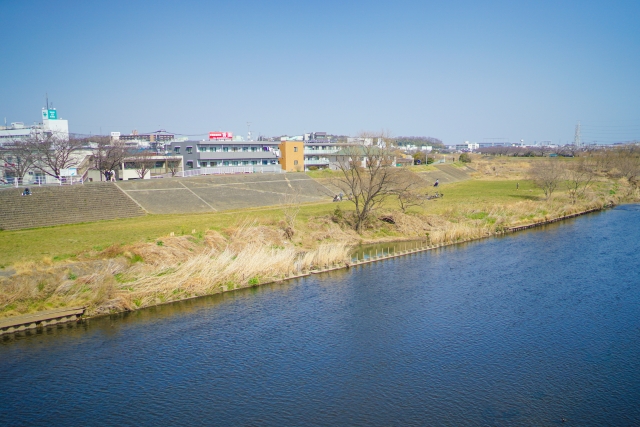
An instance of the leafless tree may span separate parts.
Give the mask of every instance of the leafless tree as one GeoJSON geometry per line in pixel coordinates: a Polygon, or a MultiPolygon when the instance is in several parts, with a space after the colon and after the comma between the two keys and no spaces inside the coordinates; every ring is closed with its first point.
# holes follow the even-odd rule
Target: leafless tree
{"type": "Polygon", "coordinates": [[[172,177],[176,177],[175,176],[179,171],[180,173],[180,160],[176,159],[168,159],[167,158],[166,163],[167,168],[171,174],[172,177]]]}
{"type": "Polygon", "coordinates": [[[549,199],[551,195],[557,188],[563,177],[564,169],[564,163],[556,159],[545,159],[533,164],[529,172],[530,177],[536,186],[542,189],[547,200],[549,199]]]}
{"type": "Polygon", "coordinates": [[[37,135],[31,138],[27,142],[35,155],[34,168],[35,168],[48,175],[59,179],[62,170],[78,165],[82,159],[77,157],[76,153],[82,146],[83,140],[73,137],[59,136],[55,134],[46,134],[41,136],[37,135]]]}
{"type": "Polygon", "coordinates": [[[592,158],[584,157],[580,157],[574,162],[568,164],[565,170],[565,184],[567,188],[569,196],[573,203],[575,204],[577,198],[583,196],[585,192],[591,184],[596,175],[596,167],[595,162],[592,158]]]}
{"type": "Polygon", "coordinates": [[[10,176],[16,178],[20,182],[22,181],[27,173],[32,167],[36,159],[34,151],[29,143],[21,140],[13,140],[0,149],[0,153],[1,161],[0,166],[4,171],[5,178],[10,176]]]}
{"type": "Polygon", "coordinates": [[[374,134],[366,133],[361,135],[362,138],[374,138],[374,145],[355,145],[346,147],[338,154],[338,168],[341,173],[334,183],[347,195],[348,200],[355,205],[354,227],[357,232],[361,233],[372,212],[393,192],[395,175],[393,166],[394,158],[392,154],[392,140],[388,134],[382,133],[374,134]]]}
{"type": "Polygon", "coordinates": [[[108,137],[95,137],[91,140],[97,145],[92,149],[93,167],[101,173],[101,181],[103,176],[108,180],[108,175],[110,171],[118,169],[124,160],[129,154],[129,150],[124,143],[117,141],[113,141],[108,137]]]}
{"type": "Polygon", "coordinates": [[[425,200],[424,196],[418,193],[419,190],[426,186],[426,181],[425,181],[417,175],[405,170],[400,169],[395,171],[394,183],[391,192],[397,199],[403,214],[411,207],[423,205],[425,200]]]}
{"type": "Polygon", "coordinates": [[[549,154],[553,152],[554,150],[553,148],[547,145],[538,145],[540,146],[533,147],[534,152],[542,157],[549,154]]]}
{"type": "Polygon", "coordinates": [[[574,144],[567,144],[559,150],[561,154],[572,157],[577,157],[580,152],[580,148],[574,144]]]}
{"type": "Polygon", "coordinates": [[[155,165],[156,161],[155,157],[155,153],[148,151],[142,151],[124,160],[126,163],[130,163],[136,170],[137,174],[140,179],[144,179],[145,177],[155,165]]]}
{"type": "Polygon", "coordinates": [[[626,178],[633,188],[638,187],[638,180],[640,177],[640,147],[631,145],[609,152],[608,154],[610,169],[610,175],[626,178]]]}
{"type": "Polygon", "coordinates": [[[497,146],[495,147],[491,147],[491,151],[498,155],[498,156],[509,155],[511,148],[510,146],[497,146]]]}

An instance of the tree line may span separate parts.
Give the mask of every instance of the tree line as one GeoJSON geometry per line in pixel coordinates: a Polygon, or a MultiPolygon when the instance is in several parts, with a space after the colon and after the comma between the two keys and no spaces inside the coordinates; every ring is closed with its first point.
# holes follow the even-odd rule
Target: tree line
{"type": "Polygon", "coordinates": [[[529,172],[529,176],[537,187],[542,189],[547,200],[558,189],[564,186],[573,204],[579,198],[583,196],[596,177],[602,175],[612,179],[625,179],[629,184],[631,191],[638,189],[640,182],[640,146],[634,145],[625,146],[594,151],[582,151],[574,161],[568,162],[558,158],[548,158],[533,164],[529,172]]]}

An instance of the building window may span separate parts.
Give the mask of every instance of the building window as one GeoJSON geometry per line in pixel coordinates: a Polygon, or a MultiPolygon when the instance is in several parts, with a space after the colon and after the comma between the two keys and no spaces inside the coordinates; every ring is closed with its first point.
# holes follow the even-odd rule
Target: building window
{"type": "Polygon", "coordinates": [[[294,165],[298,165],[298,160],[294,160],[294,165]]]}
{"type": "Polygon", "coordinates": [[[249,161],[243,161],[242,164],[245,165],[249,165],[249,161]]]}
{"type": "Polygon", "coordinates": [[[209,164],[213,167],[214,167],[218,166],[218,162],[217,162],[214,161],[209,164]]]}
{"type": "Polygon", "coordinates": [[[259,163],[257,161],[253,160],[251,162],[252,165],[256,165],[259,163]]]}
{"type": "Polygon", "coordinates": [[[223,164],[225,166],[229,166],[230,162],[228,161],[224,161],[223,164]]]}
{"type": "Polygon", "coordinates": [[[176,146],[175,148],[174,146],[174,150],[175,154],[180,154],[180,146],[176,146]]]}
{"type": "Polygon", "coordinates": [[[249,151],[249,147],[243,147],[242,151],[244,152],[248,152],[249,151]]]}
{"type": "Polygon", "coordinates": [[[263,160],[262,163],[264,165],[268,165],[268,161],[267,160],[263,160]]]}
{"type": "Polygon", "coordinates": [[[164,161],[156,161],[155,166],[155,168],[163,168],[164,166],[164,161]]]}
{"type": "Polygon", "coordinates": [[[201,161],[200,164],[201,167],[207,167],[208,165],[209,164],[205,161],[201,161]]]}
{"type": "Polygon", "coordinates": [[[190,169],[193,169],[193,161],[188,161],[187,163],[187,167],[190,169]]]}
{"type": "Polygon", "coordinates": [[[254,152],[258,151],[257,150],[257,147],[251,147],[251,151],[254,152]]]}
{"type": "Polygon", "coordinates": [[[233,161],[232,164],[234,166],[238,166],[239,162],[237,161],[233,161]]]}
{"type": "Polygon", "coordinates": [[[194,147],[189,146],[187,147],[186,148],[186,153],[188,154],[192,154],[192,148],[194,147]]]}
{"type": "Polygon", "coordinates": [[[294,147],[294,152],[298,152],[298,147],[294,147]]]}
{"type": "Polygon", "coordinates": [[[223,152],[228,152],[229,151],[229,147],[223,147],[223,152]]]}

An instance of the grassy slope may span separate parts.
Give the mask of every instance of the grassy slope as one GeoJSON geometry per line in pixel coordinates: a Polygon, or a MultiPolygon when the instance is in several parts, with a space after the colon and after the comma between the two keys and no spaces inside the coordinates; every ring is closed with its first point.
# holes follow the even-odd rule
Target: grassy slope
{"type": "MultiPolygon", "coordinates": [[[[282,219],[283,213],[281,208],[264,208],[260,209],[200,214],[170,215],[150,215],[143,217],[24,230],[0,232],[0,265],[7,266],[19,261],[36,261],[48,256],[55,260],[64,259],[87,250],[101,250],[113,244],[129,244],[137,242],[152,241],[173,232],[177,235],[190,234],[192,230],[201,231],[211,229],[220,231],[246,220],[251,221],[255,220],[264,224],[274,224],[282,219]]],[[[527,181],[520,181],[520,190],[516,192],[515,181],[479,181],[473,180],[449,184],[439,188],[446,196],[436,201],[427,202],[423,209],[415,208],[411,210],[437,214],[454,207],[467,209],[493,203],[507,204],[523,200],[537,200],[542,194],[527,181]]],[[[298,222],[305,223],[310,217],[328,215],[338,206],[334,203],[303,205],[298,218],[298,222]]],[[[339,206],[345,211],[350,210],[352,205],[343,201],[339,206]]],[[[390,208],[395,204],[391,201],[386,205],[390,208]]]]}

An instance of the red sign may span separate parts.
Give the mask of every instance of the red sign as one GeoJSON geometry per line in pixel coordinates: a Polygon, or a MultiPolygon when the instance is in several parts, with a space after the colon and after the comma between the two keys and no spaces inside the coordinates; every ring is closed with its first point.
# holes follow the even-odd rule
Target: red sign
{"type": "Polygon", "coordinates": [[[230,132],[209,132],[209,139],[212,140],[223,140],[232,139],[234,133],[230,132]]]}

